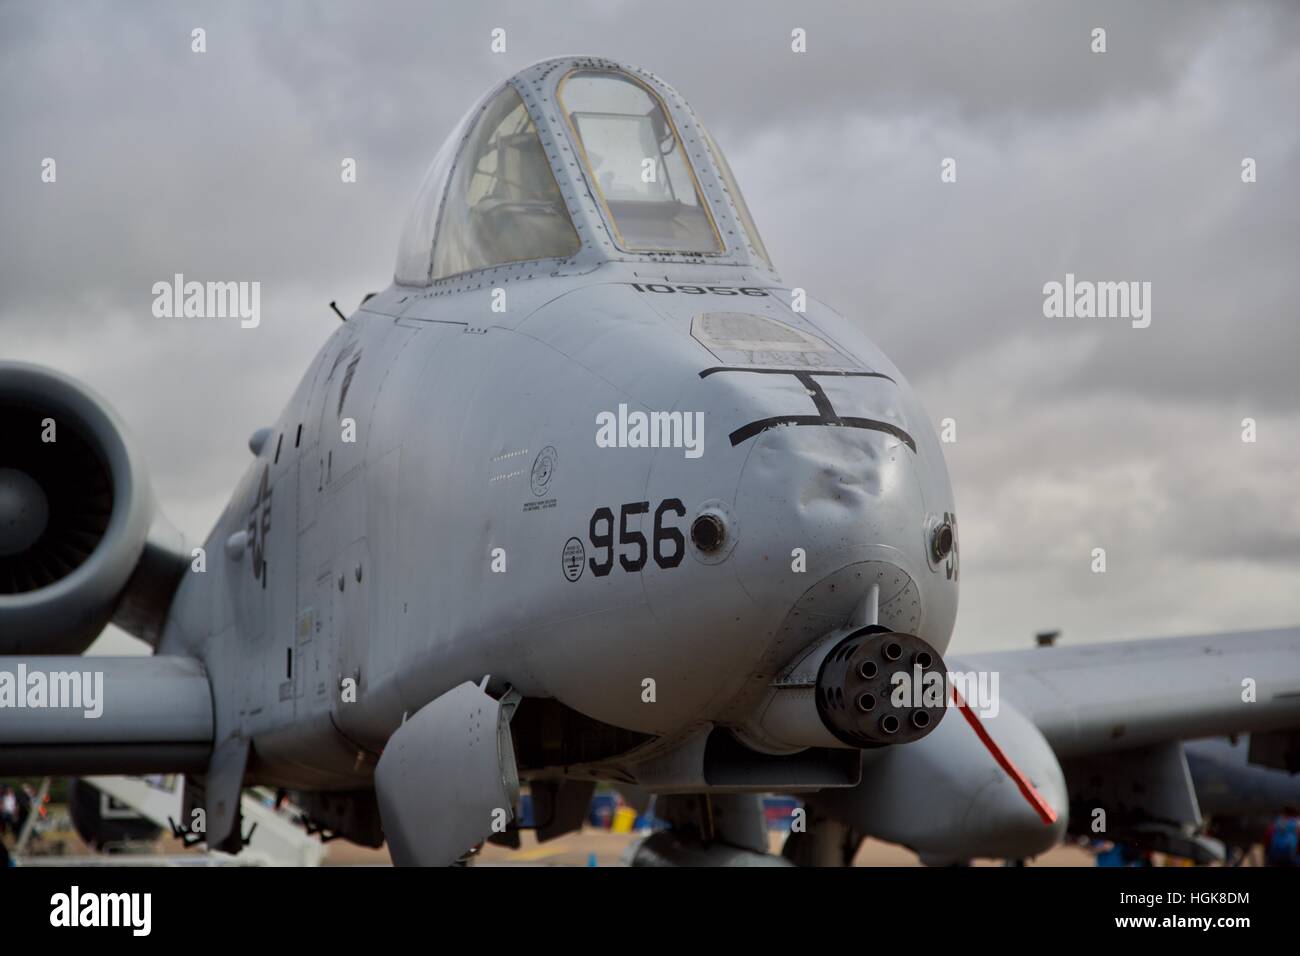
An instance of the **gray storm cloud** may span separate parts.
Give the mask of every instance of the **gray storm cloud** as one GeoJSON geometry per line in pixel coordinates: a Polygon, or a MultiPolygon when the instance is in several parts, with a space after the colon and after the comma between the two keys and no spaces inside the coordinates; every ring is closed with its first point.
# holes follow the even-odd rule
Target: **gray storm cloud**
{"type": "Polygon", "coordinates": [[[531,61],[558,53],[595,52],[654,69],[685,94],[724,146],[782,275],[863,325],[914,382],[934,419],[955,418],[958,442],[947,447],[961,521],[963,588],[957,647],[1023,646],[1036,628],[1063,627],[1069,641],[1300,622],[1300,512],[1292,489],[1300,467],[1300,386],[1296,385],[1300,137],[1294,102],[1300,83],[1300,6],[1289,3],[1131,3],[615,4],[223,4],[11,4],[0,8],[0,285],[0,357],[41,362],[79,376],[110,399],[134,429],[166,509],[193,540],[203,539],[247,461],[247,434],[272,420],[335,323],[328,301],[348,307],[390,281],[399,230],[424,168],[454,121],[487,86],[531,61]],[[150,288],[173,276],[262,282],[261,326],[154,319],[150,288]],[[1042,285],[1065,277],[1153,283],[1153,324],[1137,331],[1124,320],[1044,318],[1042,285]],[[957,183],[939,183],[942,158],[957,159],[957,183]],[[1108,53],[1089,52],[1092,28],[1106,28],[1108,53]],[[507,53],[489,52],[492,28],[507,29],[507,53]],[[808,53],[790,53],[792,28],[807,30],[808,53]],[[1090,572],[1092,548],[1107,549],[1108,573],[1090,572]],[[1258,420],[1258,442],[1240,442],[1242,418],[1258,420]],[[1241,183],[1242,158],[1258,161],[1258,183],[1241,183]],[[357,159],[358,182],[339,182],[344,157],[357,159]],[[206,29],[208,53],[190,52],[192,28],[206,29]],[[57,184],[40,182],[43,158],[57,160],[57,184]]]}

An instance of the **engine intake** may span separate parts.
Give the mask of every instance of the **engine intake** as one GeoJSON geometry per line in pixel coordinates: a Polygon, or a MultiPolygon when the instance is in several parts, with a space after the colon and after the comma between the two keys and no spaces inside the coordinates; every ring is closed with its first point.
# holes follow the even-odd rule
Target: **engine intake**
{"type": "Polygon", "coordinates": [[[0,443],[6,463],[0,470],[0,594],[17,594],[43,589],[68,576],[85,562],[104,538],[113,510],[113,483],[102,458],[73,424],[66,421],[57,440],[46,443],[41,439],[42,431],[57,433],[57,422],[35,408],[7,407],[0,427],[0,443]]]}
{"type": "Polygon", "coordinates": [[[108,623],[142,555],[156,510],[139,456],[127,440],[123,426],[105,402],[82,385],[57,372],[27,364],[0,362],[0,654],[81,653],[108,623]]]}

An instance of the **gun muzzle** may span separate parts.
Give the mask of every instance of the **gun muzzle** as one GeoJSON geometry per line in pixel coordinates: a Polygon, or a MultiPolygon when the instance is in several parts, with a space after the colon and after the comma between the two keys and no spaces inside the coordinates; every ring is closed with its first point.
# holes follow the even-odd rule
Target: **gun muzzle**
{"type": "Polygon", "coordinates": [[[844,747],[864,749],[914,742],[933,731],[945,713],[949,692],[946,669],[940,654],[919,636],[889,631],[876,625],[831,633],[785,671],[769,688],[753,719],[734,730],[750,746],[768,753],[788,753],[811,747],[844,747]]]}

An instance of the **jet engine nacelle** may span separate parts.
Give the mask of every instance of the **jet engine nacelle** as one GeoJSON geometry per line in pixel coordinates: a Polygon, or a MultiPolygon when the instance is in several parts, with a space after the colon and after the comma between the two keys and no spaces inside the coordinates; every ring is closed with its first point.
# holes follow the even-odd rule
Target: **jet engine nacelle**
{"type": "Polygon", "coordinates": [[[122,625],[145,639],[155,636],[186,558],[178,533],[158,515],[142,461],[113,410],[88,388],[57,372],[27,364],[0,362],[0,655],[81,653],[118,613],[122,625]]]}

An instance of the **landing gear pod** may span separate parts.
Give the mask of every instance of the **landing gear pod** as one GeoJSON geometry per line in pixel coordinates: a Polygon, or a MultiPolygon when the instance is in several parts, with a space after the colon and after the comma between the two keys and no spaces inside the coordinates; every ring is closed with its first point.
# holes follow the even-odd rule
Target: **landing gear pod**
{"type": "Polygon", "coordinates": [[[466,681],[424,706],[401,725],[388,742],[376,768],[375,787],[383,825],[393,862],[400,866],[450,866],[473,847],[514,819],[519,795],[519,784],[509,723],[519,699],[513,692],[497,701],[482,687],[466,681]]]}
{"type": "Polygon", "coordinates": [[[863,628],[842,639],[824,658],[817,673],[815,698],[818,714],[827,729],[844,743],[857,748],[913,742],[929,734],[944,716],[948,690],[944,665],[938,652],[918,636],[893,632],[873,633],[876,628],[863,628]]]}

